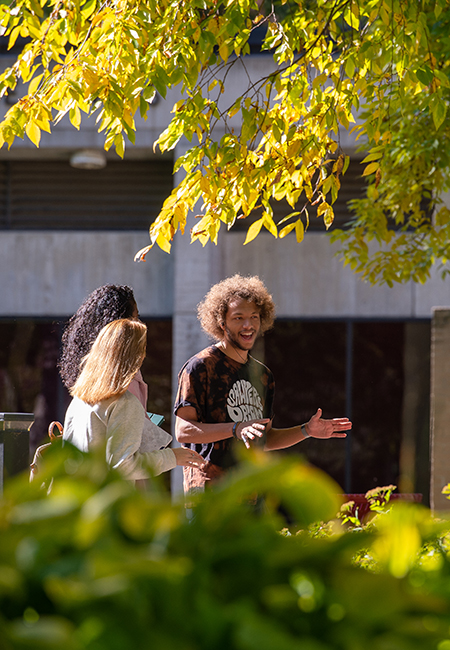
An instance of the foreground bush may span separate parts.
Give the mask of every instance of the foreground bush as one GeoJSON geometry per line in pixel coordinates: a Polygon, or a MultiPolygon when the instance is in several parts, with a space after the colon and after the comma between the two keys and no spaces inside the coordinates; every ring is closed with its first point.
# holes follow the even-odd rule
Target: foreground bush
{"type": "Polygon", "coordinates": [[[85,455],[68,447],[46,457],[47,473],[55,478],[50,495],[21,476],[8,484],[0,509],[0,648],[7,650],[150,650],[450,650],[450,565],[444,541],[447,523],[433,519],[427,509],[416,505],[398,504],[367,530],[348,531],[337,521],[327,524],[328,535],[308,534],[316,521],[330,521],[339,509],[338,488],[324,475],[289,458],[279,462],[270,462],[270,455],[257,456],[219,489],[204,496],[197,504],[193,521],[186,521],[183,503],[174,504],[157,481],[151,493],[140,493],[107,469],[100,457],[85,455]],[[264,512],[253,507],[248,495],[265,494],[264,512]],[[280,511],[296,522],[297,534],[289,534],[280,511]],[[363,555],[369,554],[371,571],[360,566],[363,555]]]}

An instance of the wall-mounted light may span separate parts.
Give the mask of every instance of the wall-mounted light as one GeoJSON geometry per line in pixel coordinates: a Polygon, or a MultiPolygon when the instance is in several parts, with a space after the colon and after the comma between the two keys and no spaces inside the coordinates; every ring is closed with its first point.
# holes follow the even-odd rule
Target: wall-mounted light
{"type": "Polygon", "coordinates": [[[70,157],[70,165],[75,168],[84,169],[100,169],[105,167],[107,163],[106,156],[104,151],[84,149],[73,153],[70,157]]]}

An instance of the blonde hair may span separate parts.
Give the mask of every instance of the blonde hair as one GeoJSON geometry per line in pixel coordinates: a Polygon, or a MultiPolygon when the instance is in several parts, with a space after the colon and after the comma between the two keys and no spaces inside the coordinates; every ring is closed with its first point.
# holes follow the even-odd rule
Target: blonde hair
{"type": "Polygon", "coordinates": [[[272,297],[263,283],[258,276],[244,277],[239,274],[225,279],[213,286],[197,308],[198,316],[203,330],[214,339],[220,340],[224,337],[223,326],[230,303],[237,299],[243,299],[256,304],[260,311],[261,329],[261,335],[272,327],[275,317],[275,307],[272,297]]]}
{"type": "Polygon", "coordinates": [[[147,326],[139,320],[129,319],[120,319],[111,322],[102,328],[94,342],[90,351],[82,360],[82,368],[78,379],[70,390],[70,394],[91,405],[113,397],[119,397],[125,393],[134,376],[141,366],[145,356],[147,336],[147,326]]]}

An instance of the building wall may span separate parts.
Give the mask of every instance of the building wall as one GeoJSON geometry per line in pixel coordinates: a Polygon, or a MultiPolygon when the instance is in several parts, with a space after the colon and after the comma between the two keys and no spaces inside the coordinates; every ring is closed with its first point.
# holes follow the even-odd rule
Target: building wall
{"type": "Polygon", "coordinates": [[[106,283],[125,284],[133,287],[141,314],[146,317],[171,316],[173,311],[173,258],[160,250],[154,250],[146,263],[133,262],[134,254],[148,242],[148,233],[144,231],[102,232],[62,231],[34,231],[0,231],[0,317],[21,316],[53,316],[64,317],[73,314],[87,295],[94,289],[106,283]]]}
{"type": "Polygon", "coordinates": [[[72,314],[86,295],[96,287],[109,282],[133,285],[141,312],[147,316],[172,316],[175,290],[180,311],[194,313],[196,305],[211,284],[235,272],[260,275],[275,298],[278,316],[302,318],[431,318],[432,307],[450,305],[450,283],[442,280],[436,271],[425,285],[410,283],[393,287],[381,286],[375,287],[363,282],[334,255],[336,248],[330,245],[327,235],[315,233],[307,236],[300,245],[293,237],[278,241],[265,232],[247,246],[243,247],[244,233],[223,233],[216,248],[212,243],[203,249],[199,243],[190,244],[187,236],[177,243],[171,256],[154,247],[144,263],[133,262],[134,254],[148,243],[148,232],[136,231],[112,232],[4,231],[0,234],[0,316],[63,316],[72,314]],[[177,275],[174,290],[174,265],[177,275]]]}

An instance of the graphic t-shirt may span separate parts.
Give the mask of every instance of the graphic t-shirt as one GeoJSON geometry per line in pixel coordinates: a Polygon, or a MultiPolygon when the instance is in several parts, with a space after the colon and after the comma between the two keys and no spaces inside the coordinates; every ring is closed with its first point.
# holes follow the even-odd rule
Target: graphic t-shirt
{"type": "MultiPolygon", "coordinates": [[[[180,407],[187,406],[195,407],[199,422],[206,423],[238,422],[273,417],[274,381],[271,371],[263,364],[249,356],[247,363],[240,363],[230,358],[214,345],[205,349],[190,359],[180,371],[178,381],[178,390],[174,410],[175,415],[180,407]]],[[[232,451],[234,438],[210,443],[188,445],[211,463],[221,468],[228,468],[236,463],[232,451]]],[[[264,444],[262,437],[259,444],[264,444]]]]}

